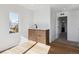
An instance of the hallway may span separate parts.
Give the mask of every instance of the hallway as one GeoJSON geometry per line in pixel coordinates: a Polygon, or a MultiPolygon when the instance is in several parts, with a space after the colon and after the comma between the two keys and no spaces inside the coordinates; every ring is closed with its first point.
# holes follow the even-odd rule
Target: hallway
{"type": "Polygon", "coordinates": [[[67,32],[62,32],[61,34],[60,32],[58,39],[61,40],[67,40],[67,32]]]}

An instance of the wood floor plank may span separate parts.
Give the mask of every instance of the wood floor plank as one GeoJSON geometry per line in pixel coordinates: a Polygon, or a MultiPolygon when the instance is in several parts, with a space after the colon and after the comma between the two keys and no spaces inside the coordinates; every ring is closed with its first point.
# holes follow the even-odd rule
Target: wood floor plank
{"type": "Polygon", "coordinates": [[[79,47],[70,45],[57,42],[52,42],[50,45],[51,47],[49,51],[49,54],[79,54],[79,47]]]}

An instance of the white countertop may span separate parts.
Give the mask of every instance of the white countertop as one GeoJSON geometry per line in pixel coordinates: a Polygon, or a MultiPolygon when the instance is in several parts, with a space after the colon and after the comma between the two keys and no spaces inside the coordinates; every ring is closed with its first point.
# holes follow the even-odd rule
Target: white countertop
{"type": "Polygon", "coordinates": [[[41,30],[48,30],[50,29],[44,28],[28,28],[30,29],[41,30]]]}

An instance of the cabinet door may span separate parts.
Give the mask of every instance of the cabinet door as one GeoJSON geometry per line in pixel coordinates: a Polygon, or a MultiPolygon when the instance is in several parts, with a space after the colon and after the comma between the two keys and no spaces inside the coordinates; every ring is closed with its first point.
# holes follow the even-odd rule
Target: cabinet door
{"type": "Polygon", "coordinates": [[[49,42],[49,31],[47,30],[41,30],[29,29],[29,34],[28,32],[29,39],[34,41],[46,44],[50,43],[49,42]]]}
{"type": "Polygon", "coordinates": [[[29,29],[29,30],[28,36],[29,40],[32,40],[37,42],[37,38],[36,34],[37,36],[37,31],[35,30],[29,29]]]}
{"type": "Polygon", "coordinates": [[[44,30],[39,30],[37,34],[37,38],[38,42],[46,44],[46,35],[44,30]]]}

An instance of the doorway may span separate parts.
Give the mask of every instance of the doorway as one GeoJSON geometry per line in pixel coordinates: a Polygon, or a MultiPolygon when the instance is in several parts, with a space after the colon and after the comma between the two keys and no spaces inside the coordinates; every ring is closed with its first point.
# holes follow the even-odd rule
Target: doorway
{"type": "Polygon", "coordinates": [[[67,40],[67,16],[63,16],[65,17],[59,17],[58,20],[58,32],[59,30],[58,38],[62,40],[67,40]]]}

